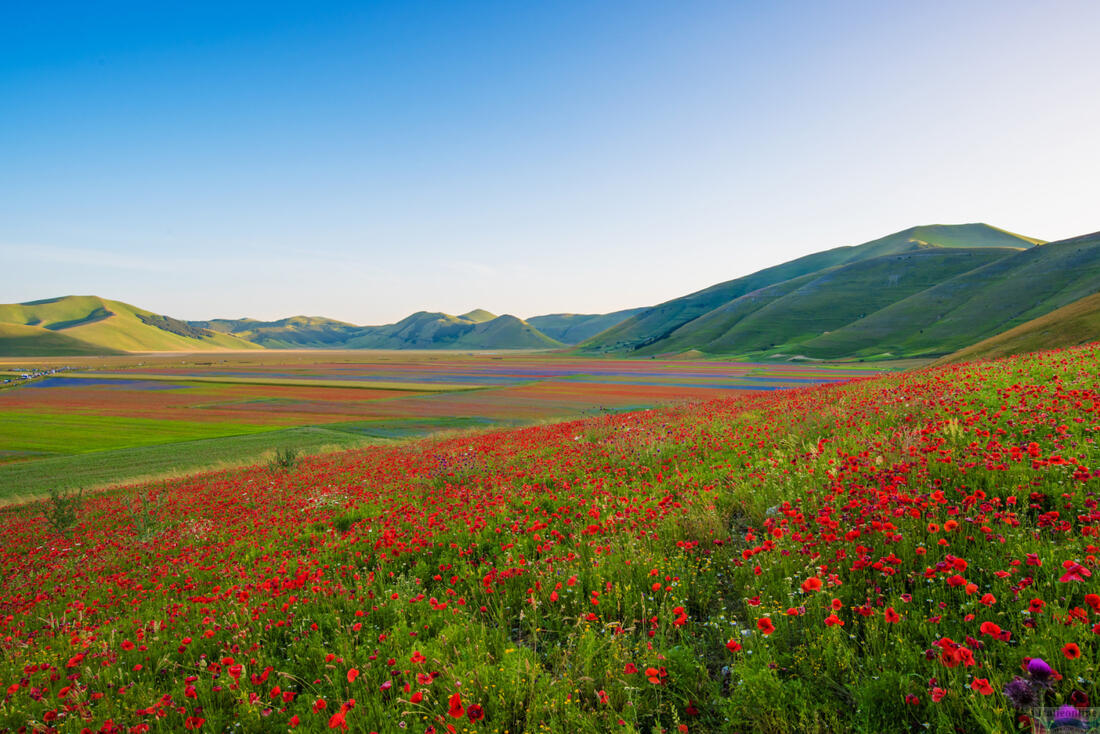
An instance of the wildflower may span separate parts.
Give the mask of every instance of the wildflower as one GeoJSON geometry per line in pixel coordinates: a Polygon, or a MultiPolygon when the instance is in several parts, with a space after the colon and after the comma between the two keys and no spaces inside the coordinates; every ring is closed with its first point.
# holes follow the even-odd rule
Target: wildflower
{"type": "Polygon", "coordinates": [[[347,679],[348,683],[354,683],[359,674],[358,669],[353,668],[347,671],[347,679]]]}
{"type": "Polygon", "coordinates": [[[896,611],[893,607],[887,607],[884,614],[885,619],[887,622],[892,624],[900,622],[901,616],[896,611]]]}
{"type": "Polygon", "coordinates": [[[1079,658],[1081,655],[1080,647],[1075,643],[1067,643],[1062,649],[1063,654],[1066,658],[1071,660],[1079,658]]]}
{"type": "Polygon", "coordinates": [[[822,587],[822,583],[820,579],[816,577],[812,577],[803,581],[801,585],[802,591],[808,593],[814,592],[820,590],[822,587]]]}
{"type": "Polygon", "coordinates": [[[829,615],[824,621],[826,626],[832,627],[833,626],[842,626],[846,623],[842,620],[834,613],[829,615]]]}
{"type": "Polygon", "coordinates": [[[1053,669],[1043,660],[1039,658],[1033,658],[1027,664],[1028,673],[1035,679],[1039,681],[1045,681],[1049,679],[1053,673],[1053,669]]]}
{"type": "Polygon", "coordinates": [[[986,696],[993,694],[993,689],[987,678],[977,678],[972,681],[971,686],[972,689],[986,696]]]}
{"type": "Polygon", "coordinates": [[[468,707],[467,714],[468,719],[472,722],[481,721],[484,717],[484,712],[482,706],[478,704],[472,704],[468,707]]]}
{"type": "Polygon", "coordinates": [[[766,617],[762,617],[757,620],[757,627],[766,636],[771,634],[774,632],[775,628],[770,618],[766,617]]]}
{"type": "Polygon", "coordinates": [[[1051,728],[1056,729],[1063,727],[1080,728],[1082,724],[1081,715],[1077,708],[1071,705],[1062,705],[1055,713],[1054,718],[1051,723],[1051,728]]]}
{"type": "Polygon", "coordinates": [[[1075,580],[1082,581],[1091,576],[1091,571],[1082,565],[1070,560],[1066,560],[1063,564],[1063,568],[1067,571],[1059,579],[1060,582],[1065,583],[1075,580]]]}
{"type": "Polygon", "coordinates": [[[461,701],[461,697],[459,692],[455,692],[449,699],[449,715],[453,718],[460,718],[464,715],[465,711],[461,701]]]}
{"type": "Polygon", "coordinates": [[[1037,705],[1039,701],[1037,693],[1033,688],[1030,682],[1018,676],[1016,676],[1004,686],[1003,692],[1006,697],[1015,708],[1020,710],[1029,709],[1037,705]]]}
{"type": "Polygon", "coordinates": [[[736,640],[730,639],[725,646],[728,650],[732,652],[736,652],[742,649],[742,645],[736,640]]]}

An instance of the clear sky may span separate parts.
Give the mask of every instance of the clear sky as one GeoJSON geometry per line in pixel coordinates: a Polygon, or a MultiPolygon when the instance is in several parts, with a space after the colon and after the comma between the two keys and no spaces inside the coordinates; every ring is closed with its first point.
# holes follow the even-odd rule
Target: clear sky
{"type": "Polygon", "coordinates": [[[369,324],[391,322],[419,309],[460,313],[475,307],[527,317],[550,312],[601,312],[659,302],[814,250],[859,243],[915,224],[981,222],[1051,240],[1100,230],[1100,1],[757,2],[716,1],[442,2],[99,2],[50,0],[0,6],[0,303],[72,294],[97,294],[182,318],[321,315],[369,324]]]}

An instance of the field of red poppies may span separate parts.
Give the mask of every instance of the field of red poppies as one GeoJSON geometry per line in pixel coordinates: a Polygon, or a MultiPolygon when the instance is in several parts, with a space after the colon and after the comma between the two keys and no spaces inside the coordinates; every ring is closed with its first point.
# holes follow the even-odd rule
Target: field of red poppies
{"type": "Polygon", "coordinates": [[[1085,709],[1098,698],[1100,505],[1100,346],[932,369],[549,425],[309,458],[287,471],[256,467],[134,487],[81,499],[4,508],[0,624],[0,730],[87,731],[627,732],[1002,732],[1025,728],[1034,705],[1085,709]]]}

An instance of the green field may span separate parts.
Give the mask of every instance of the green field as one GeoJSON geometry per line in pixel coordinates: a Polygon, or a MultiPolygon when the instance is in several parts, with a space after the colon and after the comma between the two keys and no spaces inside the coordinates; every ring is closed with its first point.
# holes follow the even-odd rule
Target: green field
{"type": "Polygon", "coordinates": [[[75,414],[45,414],[5,411],[0,414],[0,444],[5,450],[44,453],[76,454],[95,451],[108,451],[114,449],[273,431],[278,427],[218,422],[196,422],[128,417],[75,414]]]}

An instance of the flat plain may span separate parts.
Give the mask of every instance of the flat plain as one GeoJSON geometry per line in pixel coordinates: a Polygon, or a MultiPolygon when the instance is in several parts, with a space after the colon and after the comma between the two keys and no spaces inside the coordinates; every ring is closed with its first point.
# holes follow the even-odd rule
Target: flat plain
{"type": "Polygon", "coordinates": [[[510,427],[843,380],[871,372],[862,365],[764,364],[741,362],[629,360],[575,357],[545,352],[252,351],[238,353],[166,354],[2,360],[0,367],[12,380],[0,393],[0,501],[38,496],[52,489],[93,488],[116,483],[259,462],[280,448],[310,454],[460,431],[510,427]],[[35,371],[39,376],[23,381],[17,376],[35,371]]]}

